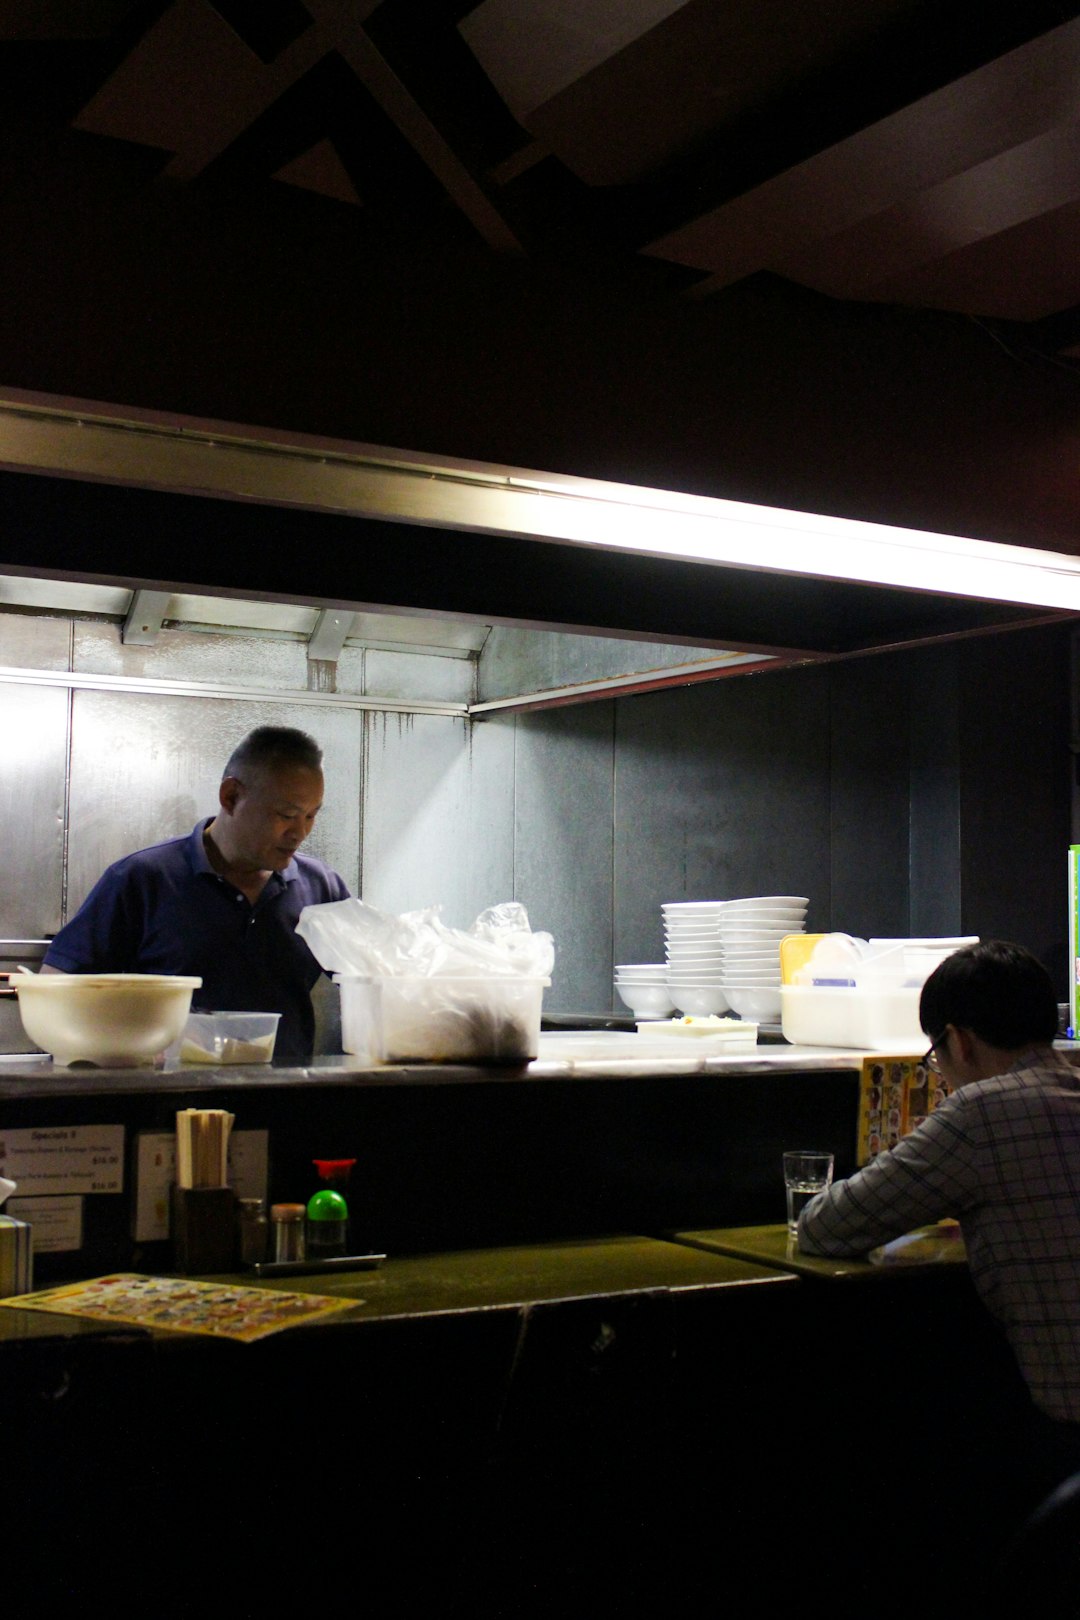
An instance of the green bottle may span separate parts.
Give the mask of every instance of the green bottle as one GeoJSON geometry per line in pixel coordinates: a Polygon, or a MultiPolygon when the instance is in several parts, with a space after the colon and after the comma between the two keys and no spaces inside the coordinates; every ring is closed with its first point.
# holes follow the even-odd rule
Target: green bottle
{"type": "Polygon", "coordinates": [[[348,1251],[348,1207],[342,1193],[330,1188],[323,1188],[311,1196],[306,1209],[307,1251],[308,1257],[314,1259],[345,1255],[348,1251]]]}

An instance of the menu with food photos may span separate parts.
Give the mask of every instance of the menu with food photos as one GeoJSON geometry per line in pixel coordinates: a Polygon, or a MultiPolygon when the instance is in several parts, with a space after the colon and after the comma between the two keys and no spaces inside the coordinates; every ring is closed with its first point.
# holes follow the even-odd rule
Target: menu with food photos
{"type": "Polygon", "coordinates": [[[875,1054],[862,1059],[856,1158],[857,1165],[864,1165],[881,1152],[895,1146],[903,1136],[916,1128],[948,1094],[949,1088],[943,1078],[914,1056],[891,1056],[875,1054]]]}
{"type": "Polygon", "coordinates": [[[287,1328],[324,1319],[363,1303],[359,1300],[256,1287],[135,1274],[113,1274],[4,1300],[5,1307],[84,1317],[103,1322],[201,1334],[251,1342],[287,1328]]]}

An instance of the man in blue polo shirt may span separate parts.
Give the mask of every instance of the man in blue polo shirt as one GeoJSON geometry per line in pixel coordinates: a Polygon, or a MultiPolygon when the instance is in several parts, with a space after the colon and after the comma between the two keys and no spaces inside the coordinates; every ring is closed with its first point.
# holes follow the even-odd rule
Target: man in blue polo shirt
{"type": "Polygon", "coordinates": [[[54,936],[43,969],[83,973],[120,971],[199,975],[203,982],[192,1005],[206,1010],[275,1011],[282,1013],[275,1050],[275,1063],[302,1064],[312,1056],[314,1016],[310,992],[322,969],[294,928],[304,906],[347,898],[349,891],[340,876],[317,860],[297,852],[311,830],[323,799],[322,753],[314,739],[293,728],[266,726],[249,733],[229,758],[219,790],[219,813],[197,824],[192,833],[129,855],[108,867],[76,915],[54,936]]]}

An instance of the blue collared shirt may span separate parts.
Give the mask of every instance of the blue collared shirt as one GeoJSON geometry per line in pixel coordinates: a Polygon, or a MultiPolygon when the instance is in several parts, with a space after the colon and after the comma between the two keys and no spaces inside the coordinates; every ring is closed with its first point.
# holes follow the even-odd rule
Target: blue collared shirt
{"type": "Polygon", "coordinates": [[[281,873],[272,872],[254,904],[211,868],[202,839],[211,818],[198,822],[192,833],[125,856],[105,871],[78,912],[54,937],[44,962],[66,972],[135,972],[198,975],[204,982],[191,1003],[197,1010],[280,1011],[275,1064],[305,1063],[312,1056],[314,1016],[310,992],[322,969],[294,929],[304,906],[347,898],[350,892],[339,875],[315,859],[298,853],[281,873]]]}

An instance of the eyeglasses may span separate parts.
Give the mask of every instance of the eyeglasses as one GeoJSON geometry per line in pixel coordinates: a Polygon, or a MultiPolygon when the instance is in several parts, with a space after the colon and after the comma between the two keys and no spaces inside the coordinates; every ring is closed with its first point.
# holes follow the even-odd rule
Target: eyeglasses
{"type": "Polygon", "coordinates": [[[922,1059],[923,1066],[939,1076],[942,1072],[940,1061],[938,1057],[938,1049],[947,1046],[949,1032],[947,1027],[933,1042],[922,1059]]]}

